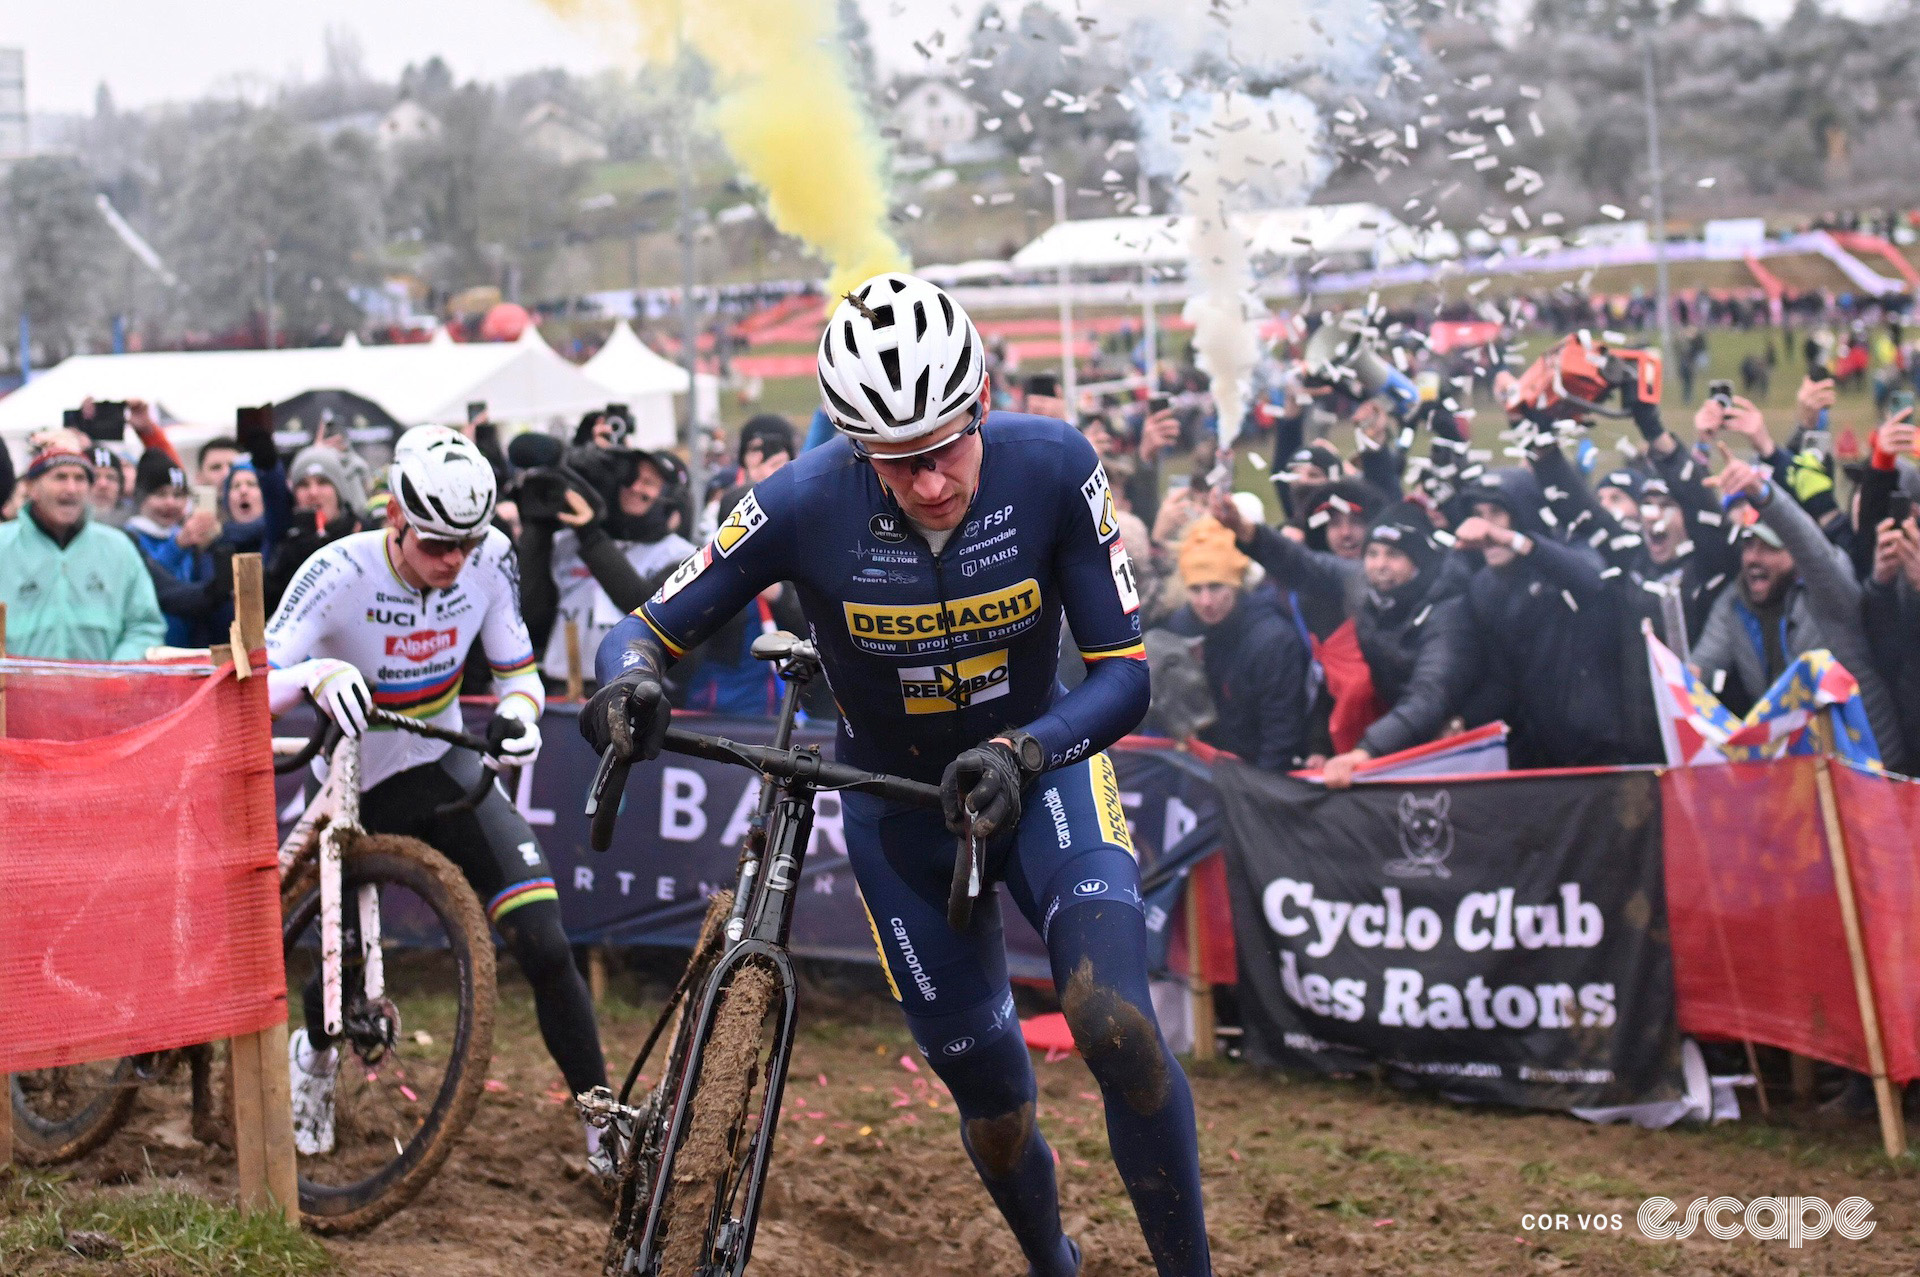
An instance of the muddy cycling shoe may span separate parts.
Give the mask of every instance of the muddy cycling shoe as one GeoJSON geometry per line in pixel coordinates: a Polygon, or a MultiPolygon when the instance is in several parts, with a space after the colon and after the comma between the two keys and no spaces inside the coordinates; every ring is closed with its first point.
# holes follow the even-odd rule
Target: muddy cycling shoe
{"type": "MultiPolygon", "coordinates": [[[[1061,1270],[1057,1277],[1078,1277],[1082,1267],[1082,1252],[1073,1239],[1062,1236],[1062,1240],[1070,1256],[1069,1266],[1061,1270]]],[[[1041,1273],[1030,1265],[1027,1277],[1053,1277],[1053,1275],[1041,1273]]]]}
{"type": "Polygon", "coordinates": [[[307,1031],[304,1027],[290,1035],[288,1052],[293,1122],[296,1148],[300,1154],[310,1156],[328,1153],[334,1149],[334,1094],[338,1063],[337,1049],[331,1046],[319,1053],[312,1049],[307,1031]]]}

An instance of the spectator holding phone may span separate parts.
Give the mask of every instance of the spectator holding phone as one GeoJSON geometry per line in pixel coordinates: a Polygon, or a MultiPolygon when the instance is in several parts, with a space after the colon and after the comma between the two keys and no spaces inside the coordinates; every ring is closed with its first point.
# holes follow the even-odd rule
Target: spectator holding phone
{"type": "Polygon", "coordinates": [[[91,458],[63,438],[43,444],[26,470],[23,485],[28,495],[20,517],[0,526],[0,602],[8,606],[8,651],[19,656],[88,661],[137,660],[165,638],[165,622],[139,551],[124,534],[89,517],[88,496],[94,474],[91,458]]]}
{"type": "Polygon", "coordinates": [[[1873,660],[1863,617],[1863,592],[1846,554],[1830,543],[1809,514],[1780,491],[1767,472],[1735,457],[1721,444],[1727,464],[1713,482],[1746,529],[1741,542],[1741,564],[1738,585],[1721,596],[1692,655],[1694,668],[1717,695],[1737,675],[1739,700],[1749,704],[1765,693],[1799,654],[1825,648],[1857,679],[1883,762],[1890,770],[1905,770],[1904,740],[1892,697],[1873,660]]]}
{"type": "Polygon", "coordinates": [[[231,547],[214,550],[221,528],[213,509],[189,509],[186,474],[167,456],[153,449],[144,453],[137,465],[135,491],[137,512],[123,527],[140,552],[150,574],[166,624],[166,644],[176,647],[204,647],[224,639],[231,617],[231,547]]]}
{"type": "Polygon", "coordinates": [[[265,573],[269,606],[275,606],[307,560],[320,549],[344,537],[365,530],[367,496],[340,448],[323,441],[309,446],[298,453],[285,473],[294,504],[288,527],[274,546],[265,573]]]}

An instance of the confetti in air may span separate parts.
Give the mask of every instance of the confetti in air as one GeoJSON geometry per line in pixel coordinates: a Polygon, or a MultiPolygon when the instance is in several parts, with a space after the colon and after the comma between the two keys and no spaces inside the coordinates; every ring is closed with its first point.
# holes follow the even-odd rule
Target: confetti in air
{"type": "Polygon", "coordinates": [[[681,52],[681,41],[712,68],[717,95],[708,115],[742,173],[766,191],[768,216],[778,229],[801,240],[827,261],[831,271],[827,293],[834,296],[875,274],[908,267],[907,255],[887,230],[888,198],[885,149],[853,83],[832,0],[543,0],[549,7],[566,18],[603,24],[631,38],[642,59],[669,66],[681,52]]]}

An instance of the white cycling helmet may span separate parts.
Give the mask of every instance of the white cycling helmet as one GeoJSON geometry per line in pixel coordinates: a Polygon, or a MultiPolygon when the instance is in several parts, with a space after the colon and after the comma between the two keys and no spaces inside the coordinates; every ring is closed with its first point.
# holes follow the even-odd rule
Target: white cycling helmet
{"type": "Polygon", "coordinates": [[[822,336],[817,357],[818,378],[828,415],[838,429],[858,443],[870,441],[905,442],[930,433],[965,409],[979,393],[985,376],[985,350],[975,326],[962,308],[939,287],[905,273],[885,273],[870,279],[848,295],[835,310],[822,336]]]}
{"type": "Polygon", "coordinates": [[[425,425],[408,430],[397,443],[389,475],[389,490],[411,526],[422,535],[461,541],[486,533],[496,503],[496,480],[491,466],[473,443],[456,430],[440,425],[425,425]]]}

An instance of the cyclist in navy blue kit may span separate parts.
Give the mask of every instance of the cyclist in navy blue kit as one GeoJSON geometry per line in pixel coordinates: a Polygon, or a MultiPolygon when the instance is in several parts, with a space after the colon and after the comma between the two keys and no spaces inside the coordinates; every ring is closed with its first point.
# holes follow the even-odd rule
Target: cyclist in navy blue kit
{"type": "Polygon", "coordinates": [[[1065,421],[988,411],[984,348],[972,321],[942,289],[910,276],[886,273],[863,284],[834,311],[818,351],[819,386],[840,439],[808,452],[756,486],[703,546],[603,642],[596,661],[602,687],[581,716],[582,732],[598,751],[616,741],[636,758],[654,757],[667,726],[663,671],[775,581],[793,582],[843,718],[836,751],[845,763],[940,784],[945,816],[853,793],[842,796],[848,852],[887,972],[917,1044],[957,1101],[965,1148],[1037,1277],[1072,1277],[1081,1253],[1061,1228],[1052,1152],[1035,1124],[1035,1076],[1012,1004],[999,912],[984,903],[963,935],[945,914],[958,834],[968,827],[987,844],[987,868],[1045,940],[1066,1019],[1103,1093],[1111,1149],[1161,1277],[1210,1273],[1190,1088],[1158,1029],[1149,997],[1138,873],[1107,747],[1137,725],[1149,703],[1136,588],[1104,473],[1092,448],[1065,421]],[[1064,692],[1055,676],[1063,613],[1089,670],[1081,686],[1064,692]]]}

